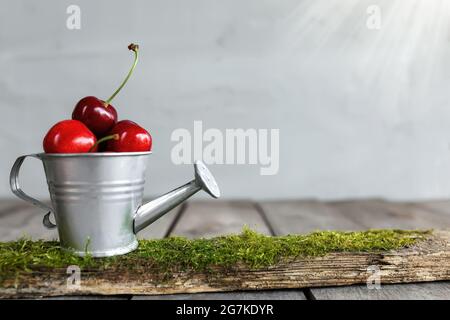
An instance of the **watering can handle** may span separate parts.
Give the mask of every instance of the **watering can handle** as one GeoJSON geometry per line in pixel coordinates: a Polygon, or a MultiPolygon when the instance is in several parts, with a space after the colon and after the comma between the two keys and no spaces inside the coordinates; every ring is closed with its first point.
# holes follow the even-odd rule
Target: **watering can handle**
{"type": "Polygon", "coordinates": [[[50,221],[50,215],[53,211],[53,209],[45,204],[27,195],[23,191],[20,187],[19,180],[19,172],[22,165],[26,157],[33,157],[39,159],[39,157],[35,154],[30,155],[26,155],[18,157],[15,162],[11,170],[10,177],[10,187],[13,193],[18,197],[48,212],[43,219],[43,225],[49,229],[53,229],[57,226],[50,221]]]}

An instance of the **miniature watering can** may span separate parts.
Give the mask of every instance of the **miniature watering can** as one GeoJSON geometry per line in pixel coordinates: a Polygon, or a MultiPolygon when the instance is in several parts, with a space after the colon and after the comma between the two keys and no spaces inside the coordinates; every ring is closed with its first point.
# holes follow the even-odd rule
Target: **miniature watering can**
{"type": "Polygon", "coordinates": [[[180,187],[150,202],[142,204],[146,164],[150,152],[121,153],[37,154],[27,155],[17,158],[11,170],[10,179],[11,190],[16,196],[49,212],[44,216],[43,223],[46,228],[58,228],[61,247],[83,257],[87,253],[95,257],[113,256],[127,253],[137,248],[136,233],[149,225],[200,190],[204,190],[216,199],[220,196],[220,191],[214,177],[201,161],[194,163],[195,179],[180,187]],[[52,203],[51,207],[25,194],[20,187],[18,177],[21,165],[27,156],[40,159],[43,163],[52,203]],[[56,225],[51,222],[50,213],[54,214],[56,225]]]}

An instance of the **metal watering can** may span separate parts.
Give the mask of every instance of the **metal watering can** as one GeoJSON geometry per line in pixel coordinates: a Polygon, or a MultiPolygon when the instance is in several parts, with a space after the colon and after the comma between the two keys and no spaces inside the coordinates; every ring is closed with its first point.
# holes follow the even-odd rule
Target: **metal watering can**
{"type": "Polygon", "coordinates": [[[149,225],[200,190],[204,190],[215,198],[220,197],[220,191],[214,177],[201,161],[194,163],[195,179],[180,187],[169,192],[150,202],[142,204],[145,176],[146,162],[151,152],[131,152],[123,153],[39,154],[26,155],[17,158],[11,170],[10,179],[10,186],[13,193],[20,198],[49,212],[43,218],[44,226],[51,229],[57,227],[62,248],[83,256],[88,253],[96,258],[124,254],[134,250],[138,245],[136,233],[149,225]],[[20,187],[18,176],[21,165],[27,156],[39,159],[43,162],[52,204],[52,208],[25,194],[20,187]],[[56,225],[51,222],[50,213],[54,214],[56,225]]]}

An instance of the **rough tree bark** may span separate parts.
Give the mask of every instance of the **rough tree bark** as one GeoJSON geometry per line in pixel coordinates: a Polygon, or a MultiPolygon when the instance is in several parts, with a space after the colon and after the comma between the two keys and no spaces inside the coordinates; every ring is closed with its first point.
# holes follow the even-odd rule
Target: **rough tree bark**
{"type": "Polygon", "coordinates": [[[68,286],[66,269],[41,270],[23,274],[18,278],[5,281],[0,288],[0,298],[9,298],[89,294],[102,295],[128,294],[133,295],[187,293],[250,290],[336,286],[366,283],[373,272],[367,269],[371,266],[378,266],[381,284],[420,282],[444,280],[450,280],[450,231],[435,231],[425,240],[421,241],[412,247],[393,251],[332,253],[322,257],[298,258],[266,268],[255,270],[239,265],[227,269],[219,268],[204,273],[188,271],[162,275],[144,264],[131,272],[125,268],[114,271],[82,270],[80,287],[68,286]]]}

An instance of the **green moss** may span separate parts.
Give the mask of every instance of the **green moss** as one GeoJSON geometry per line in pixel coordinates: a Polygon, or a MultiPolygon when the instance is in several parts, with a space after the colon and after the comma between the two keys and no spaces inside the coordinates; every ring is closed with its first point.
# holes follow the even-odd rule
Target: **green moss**
{"type": "Polygon", "coordinates": [[[130,254],[115,257],[96,259],[89,256],[85,257],[78,257],[64,251],[60,250],[58,242],[34,241],[23,239],[17,241],[0,243],[0,281],[20,273],[46,269],[65,268],[70,265],[78,265],[82,269],[124,269],[131,270],[135,268],[150,267],[165,273],[177,270],[186,270],[205,271],[213,267],[231,267],[239,263],[255,268],[267,267],[283,260],[299,257],[321,256],[331,252],[356,252],[383,251],[407,247],[424,238],[430,231],[373,230],[358,232],[344,232],[330,231],[316,232],[306,235],[291,235],[276,237],[265,236],[245,228],[241,234],[225,236],[209,239],[199,239],[191,240],[180,237],[174,237],[157,240],[141,240],[138,249],[130,254]]]}

